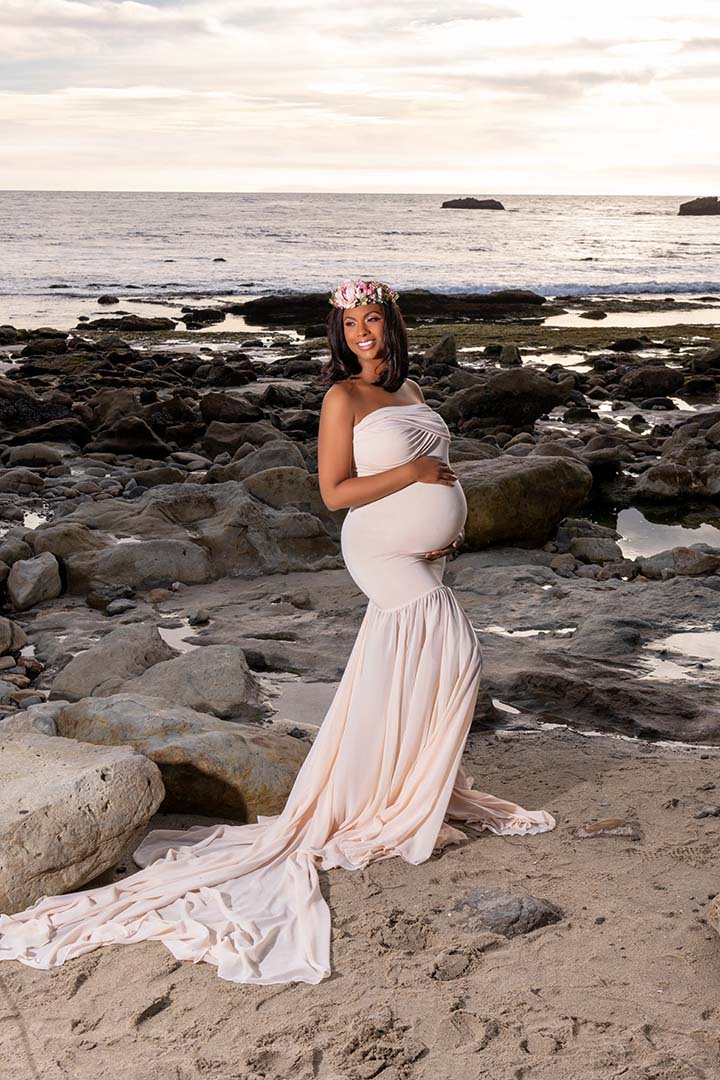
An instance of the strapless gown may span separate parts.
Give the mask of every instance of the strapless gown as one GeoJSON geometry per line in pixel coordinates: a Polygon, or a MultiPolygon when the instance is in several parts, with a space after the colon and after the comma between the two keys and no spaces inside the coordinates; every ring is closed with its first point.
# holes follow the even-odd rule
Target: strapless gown
{"type": "MultiPolygon", "coordinates": [[[[473,626],[443,579],[445,560],[425,561],[422,553],[444,547],[460,533],[468,510],[460,483],[449,486],[416,482],[398,492],[347,512],[342,529],[342,552],[348,570],[369,601],[340,683],[281,813],[243,825],[195,826],[186,831],[155,830],[147,836],[133,856],[142,870],[115,884],[42,899],[23,913],[0,917],[0,957],[47,969],[101,946],[157,939],[178,959],[215,964],[220,978],[242,983],[318,982],[330,974],[330,914],[319,887],[318,870],[339,867],[352,871],[397,856],[414,865],[467,836],[449,823],[453,819],[474,822],[498,835],[540,833],[555,827],[554,817],[474,790],[460,763],[476,701],[482,658],[473,626]]],[[[353,435],[357,475],[380,472],[427,453],[448,460],[450,435],[442,418],[426,404],[378,408],[356,425],[353,435]]]]}

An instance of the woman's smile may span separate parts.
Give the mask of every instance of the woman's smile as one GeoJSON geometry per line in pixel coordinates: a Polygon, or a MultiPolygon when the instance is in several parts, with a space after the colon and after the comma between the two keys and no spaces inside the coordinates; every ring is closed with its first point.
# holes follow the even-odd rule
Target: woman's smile
{"type": "Polygon", "coordinates": [[[346,310],[343,321],[345,340],[351,351],[358,357],[372,355],[377,357],[382,354],[384,346],[384,315],[381,304],[364,304],[346,310]]]}

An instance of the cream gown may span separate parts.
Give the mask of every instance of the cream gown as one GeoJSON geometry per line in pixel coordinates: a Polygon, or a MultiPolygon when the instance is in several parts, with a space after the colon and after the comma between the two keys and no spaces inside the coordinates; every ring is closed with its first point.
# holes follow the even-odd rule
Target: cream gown
{"type": "MultiPolygon", "coordinates": [[[[473,627],[449,588],[441,583],[446,559],[424,560],[421,553],[446,546],[460,533],[468,510],[460,482],[451,486],[416,482],[396,493],[348,511],[342,525],[342,552],[348,571],[370,600],[336,693],[281,813],[244,825],[195,826],[186,831],[151,831],[133,855],[142,870],[115,884],[39,900],[32,908],[13,916],[0,916],[0,957],[46,969],[101,946],[154,939],[163,942],[176,958],[214,963],[221,978],[242,983],[318,982],[330,974],[330,915],[319,887],[318,870],[336,867],[354,870],[397,855],[413,865],[427,860],[435,850],[466,837],[445,818],[476,822],[497,834],[539,833],[553,828],[556,820],[545,810],[528,811],[515,804],[472,790],[460,763],[478,692],[482,658],[473,627]]],[[[442,418],[425,403],[376,409],[356,425],[353,438],[358,476],[386,470],[420,455],[432,454],[448,461],[449,432],[442,418]]]]}

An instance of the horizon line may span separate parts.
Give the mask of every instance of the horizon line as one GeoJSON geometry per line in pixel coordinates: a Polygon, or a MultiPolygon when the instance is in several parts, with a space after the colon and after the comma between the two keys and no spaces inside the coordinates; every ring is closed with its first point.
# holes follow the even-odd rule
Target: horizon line
{"type": "Polygon", "coordinates": [[[242,190],[159,188],[127,188],[123,189],[107,188],[88,189],[84,188],[0,188],[0,194],[149,194],[248,195],[289,195],[344,196],[348,195],[383,196],[391,195],[429,197],[450,196],[456,198],[489,198],[499,196],[507,198],[567,198],[572,197],[595,198],[712,198],[712,195],[693,195],[677,192],[649,194],[606,192],[485,192],[481,195],[452,195],[447,191],[335,191],[292,189],[270,190],[242,190]]]}

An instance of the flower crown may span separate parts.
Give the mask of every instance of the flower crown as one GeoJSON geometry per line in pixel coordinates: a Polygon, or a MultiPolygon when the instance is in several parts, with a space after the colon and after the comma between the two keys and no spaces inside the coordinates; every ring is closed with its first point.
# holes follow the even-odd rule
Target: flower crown
{"type": "Polygon", "coordinates": [[[388,285],[382,282],[361,280],[355,281],[345,280],[330,295],[329,300],[330,304],[338,308],[349,308],[375,302],[380,303],[396,303],[399,295],[388,285]]]}

